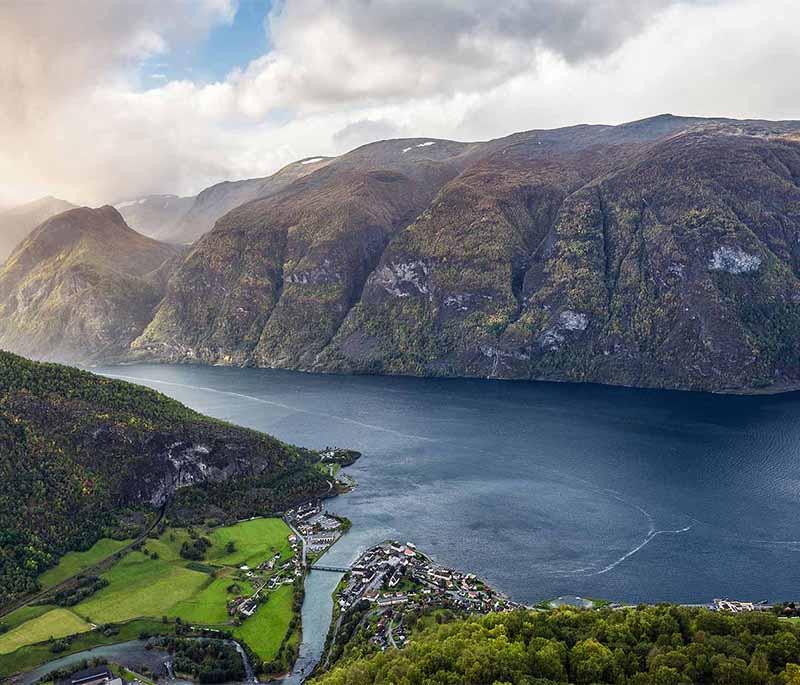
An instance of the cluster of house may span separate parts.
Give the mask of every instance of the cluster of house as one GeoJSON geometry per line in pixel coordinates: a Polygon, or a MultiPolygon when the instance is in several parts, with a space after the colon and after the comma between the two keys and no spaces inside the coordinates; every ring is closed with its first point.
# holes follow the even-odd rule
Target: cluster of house
{"type": "Polygon", "coordinates": [[[249,596],[239,595],[228,602],[227,608],[229,616],[241,615],[244,619],[252,616],[256,611],[260,603],[259,597],[264,590],[272,591],[282,585],[291,585],[296,577],[303,575],[303,569],[299,551],[299,542],[296,535],[291,534],[288,539],[293,552],[292,558],[280,564],[281,553],[277,552],[269,559],[265,561],[254,570],[245,564],[238,569],[242,575],[253,583],[255,590],[253,594],[249,596]]]}
{"type": "Polygon", "coordinates": [[[712,603],[711,608],[717,611],[724,611],[734,613],[771,610],[771,606],[766,601],[756,602],[725,599],[719,599],[715,598],[712,603]]]}
{"type": "Polygon", "coordinates": [[[341,521],[324,510],[321,504],[315,502],[305,504],[293,510],[286,512],[285,516],[290,525],[301,535],[306,545],[307,553],[316,556],[320,555],[338,540],[343,533],[341,521]]]}
{"type": "Polygon", "coordinates": [[[406,640],[402,626],[404,614],[414,609],[444,607],[471,612],[483,613],[511,610],[519,606],[491,588],[475,576],[437,565],[411,543],[387,542],[368,550],[353,565],[342,589],[338,592],[337,599],[340,611],[346,611],[363,600],[369,602],[378,616],[371,639],[382,648],[401,644],[406,640]]]}

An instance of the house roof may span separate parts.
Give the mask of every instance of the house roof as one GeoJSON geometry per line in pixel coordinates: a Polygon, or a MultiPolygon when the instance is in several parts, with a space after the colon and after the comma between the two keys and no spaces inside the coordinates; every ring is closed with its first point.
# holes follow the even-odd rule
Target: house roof
{"type": "Polygon", "coordinates": [[[104,665],[89,668],[72,674],[69,679],[73,685],[78,685],[84,682],[95,680],[99,678],[106,677],[111,678],[112,674],[108,666],[104,665]]]}

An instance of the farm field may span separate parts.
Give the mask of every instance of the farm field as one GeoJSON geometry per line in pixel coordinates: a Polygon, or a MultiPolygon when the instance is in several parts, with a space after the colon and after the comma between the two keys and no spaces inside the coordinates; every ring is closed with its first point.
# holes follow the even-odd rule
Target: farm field
{"type": "Polygon", "coordinates": [[[116,540],[108,538],[103,538],[97,542],[88,550],[81,552],[69,552],[60,559],[58,565],[44,572],[38,579],[43,589],[49,588],[78,573],[100,561],[110,556],[117,551],[130,544],[131,540],[116,540]]]}
{"type": "MultiPolygon", "coordinates": [[[[130,621],[157,620],[164,616],[197,625],[222,626],[230,622],[227,603],[236,596],[249,596],[256,589],[238,568],[243,565],[255,567],[279,552],[284,560],[293,554],[287,538],[291,531],[281,519],[254,519],[225,527],[208,530],[167,529],[158,537],[145,540],[140,549],[130,551],[102,575],[109,585],[67,610],[50,605],[23,607],[1,620],[8,630],[0,639],[0,662],[16,659],[33,659],[45,640],[83,633],[92,629],[90,624],[123,624],[130,621]],[[181,546],[197,537],[205,537],[212,543],[201,560],[189,560],[181,556],[181,546]]],[[[234,630],[261,658],[270,659],[275,656],[292,618],[292,587],[287,585],[275,590],[255,614],[234,630]]],[[[87,551],[65,555],[59,564],[42,576],[42,582],[52,586],[114,553],[129,542],[103,539],[87,551]]]]}
{"type": "Polygon", "coordinates": [[[91,626],[85,621],[67,609],[55,608],[26,621],[4,634],[0,636],[0,654],[8,654],[22,647],[46,640],[51,637],[58,638],[91,630],[91,626]]]}
{"type": "MultiPolygon", "coordinates": [[[[174,605],[166,614],[172,618],[180,618],[185,622],[209,625],[224,624],[230,619],[226,608],[227,602],[235,596],[226,589],[235,581],[230,577],[221,577],[214,580],[198,592],[174,605]]],[[[251,585],[242,581],[237,581],[243,593],[250,594],[253,590],[251,585]]]]}
{"type": "Polygon", "coordinates": [[[237,567],[243,565],[254,567],[280,551],[282,559],[288,558],[292,552],[287,539],[291,531],[283,520],[276,518],[262,519],[241,522],[231,526],[215,529],[208,536],[212,543],[207,558],[211,563],[237,567]],[[236,550],[231,553],[225,552],[228,542],[233,542],[236,550]]]}
{"type": "Polygon", "coordinates": [[[233,631],[235,636],[245,641],[258,656],[265,660],[269,660],[275,656],[288,629],[292,616],[293,591],[291,586],[285,585],[280,587],[270,594],[267,603],[260,608],[258,612],[233,631]]]}
{"type": "Polygon", "coordinates": [[[194,595],[210,582],[210,575],[187,569],[182,564],[162,559],[152,559],[141,552],[132,552],[127,555],[103,576],[110,584],[74,607],[76,613],[96,623],[120,622],[139,617],[160,617],[177,603],[194,595]]]}
{"type": "MultiPolygon", "coordinates": [[[[58,656],[64,656],[99,646],[136,639],[143,630],[155,635],[172,629],[172,626],[166,626],[159,620],[136,620],[119,626],[119,633],[109,637],[98,631],[90,631],[79,633],[70,639],[67,649],[58,656]]],[[[0,654],[0,682],[5,682],[4,678],[16,673],[30,670],[52,660],[54,656],[47,642],[40,642],[33,645],[24,646],[9,654],[0,654]]]]}

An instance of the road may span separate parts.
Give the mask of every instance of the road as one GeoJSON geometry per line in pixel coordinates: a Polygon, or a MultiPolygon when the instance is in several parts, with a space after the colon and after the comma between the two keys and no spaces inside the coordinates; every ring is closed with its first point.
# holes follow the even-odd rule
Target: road
{"type": "Polygon", "coordinates": [[[305,570],[307,561],[306,560],[307,556],[306,547],[306,540],[287,518],[283,518],[286,523],[301,542],[302,548],[302,566],[305,570]]]}

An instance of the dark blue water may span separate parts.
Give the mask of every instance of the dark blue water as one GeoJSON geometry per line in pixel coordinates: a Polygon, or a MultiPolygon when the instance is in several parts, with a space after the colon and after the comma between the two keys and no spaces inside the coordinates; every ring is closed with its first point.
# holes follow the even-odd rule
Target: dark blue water
{"type": "Polygon", "coordinates": [[[475,572],[520,602],[531,602],[567,593],[623,601],[704,602],[718,596],[778,600],[800,596],[800,394],[766,397],[735,397],[556,384],[308,375],[286,371],[149,365],[111,368],[99,371],[138,380],[210,415],[275,434],[282,439],[315,448],[336,445],[359,449],[365,456],[349,471],[360,483],[354,492],[331,503],[331,508],[353,520],[353,530],[332,551],[338,561],[351,561],[361,549],[389,537],[413,541],[443,564],[475,572]]]}

